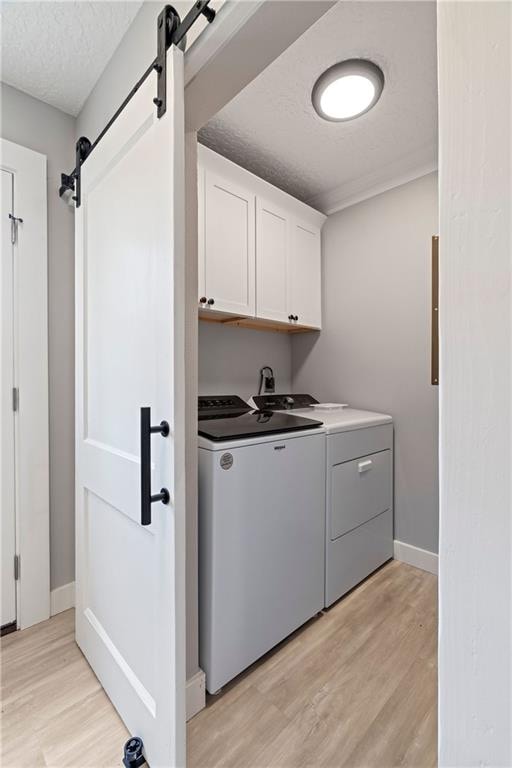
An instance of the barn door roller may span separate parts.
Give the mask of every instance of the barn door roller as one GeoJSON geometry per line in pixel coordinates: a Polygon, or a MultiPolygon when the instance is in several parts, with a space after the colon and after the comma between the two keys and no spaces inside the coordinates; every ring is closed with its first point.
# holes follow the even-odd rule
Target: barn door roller
{"type": "Polygon", "coordinates": [[[186,41],[186,34],[199,16],[203,15],[210,24],[216,15],[214,10],[208,7],[210,0],[197,0],[182,22],[178,13],[172,5],[166,5],[158,16],[157,23],[157,55],[123,102],[92,144],[84,135],[78,139],[75,150],[76,156],[76,166],[70,174],[61,173],[61,185],[59,189],[59,197],[74,201],[77,208],[81,205],[80,174],[81,166],[103,137],[147,78],[153,71],[157,71],[157,93],[153,101],[156,107],[158,119],[165,114],[167,108],[166,97],[166,84],[167,78],[166,65],[167,59],[166,54],[171,45],[177,45],[184,48],[186,41]]]}

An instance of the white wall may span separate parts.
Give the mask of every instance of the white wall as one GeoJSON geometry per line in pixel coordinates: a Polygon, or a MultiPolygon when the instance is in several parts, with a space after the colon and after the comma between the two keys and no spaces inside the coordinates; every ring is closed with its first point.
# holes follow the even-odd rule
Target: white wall
{"type": "Polygon", "coordinates": [[[50,469],[50,584],[53,590],[74,580],[74,218],[73,209],[62,202],[57,194],[61,171],[68,172],[74,167],[74,141],[75,119],[64,113],[3,83],[1,85],[1,136],[9,140],[47,155],[48,243],[48,323],[49,347],[50,469]]]}
{"type": "Polygon", "coordinates": [[[237,394],[242,398],[247,399],[258,392],[260,367],[268,365],[273,368],[276,380],[276,392],[292,392],[291,369],[291,349],[290,336],[285,334],[223,326],[217,323],[199,322],[199,393],[207,395],[226,394],[237,394]]]}
{"type": "Polygon", "coordinates": [[[294,391],[312,392],[322,401],[347,402],[353,406],[392,414],[395,422],[395,539],[434,552],[438,550],[438,535],[437,388],[430,385],[431,236],[438,230],[437,174],[430,174],[334,214],[327,219],[323,229],[323,331],[319,334],[294,336],[292,340],[292,366],[294,391]]]}
{"type": "Polygon", "coordinates": [[[511,207],[511,70],[512,4],[492,2],[441,2],[438,6],[438,46],[440,89],[440,318],[441,328],[440,404],[441,408],[440,553],[439,738],[441,766],[512,766],[512,697],[511,474],[511,280],[512,276],[511,207]]]}

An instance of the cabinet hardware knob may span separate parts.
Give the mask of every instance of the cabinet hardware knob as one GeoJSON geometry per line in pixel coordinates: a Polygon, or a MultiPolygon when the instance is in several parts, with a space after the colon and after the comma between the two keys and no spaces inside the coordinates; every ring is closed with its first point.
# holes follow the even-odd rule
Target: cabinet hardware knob
{"type": "Polygon", "coordinates": [[[295,315],[293,319],[296,321],[298,321],[298,315],[295,315]]]}
{"type": "Polygon", "coordinates": [[[214,304],[214,300],[213,298],[209,298],[207,302],[210,306],[214,304]]]}
{"type": "Polygon", "coordinates": [[[289,320],[292,321],[294,320],[294,317],[291,313],[288,317],[289,320]]]}
{"type": "Polygon", "coordinates": [[[203,297],[200,298],[199,301],[200,304],[205,304],[207,302],[207,298],[203,296],[203,297]]]}

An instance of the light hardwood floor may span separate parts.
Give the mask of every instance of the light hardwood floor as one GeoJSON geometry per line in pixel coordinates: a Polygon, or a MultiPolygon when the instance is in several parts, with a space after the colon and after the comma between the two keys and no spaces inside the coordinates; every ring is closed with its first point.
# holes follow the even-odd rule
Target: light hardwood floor
{"type": "MultiPolygon", "coordinates": [[[[429,768],[436,765],[437,697],[437,579],[432,575],[392,561],[324,614],[310,622],[216,696],[208,698],[207,708],[188,723],[188,767],[197,768],[224,766],[235,768],[399,768],[429,768]]],[[[120,765],[127,733],[73,640],[73,611],[68,611],[42,624],[2,639],[2,767],[42,766],[84,768],[120,765]]]]}

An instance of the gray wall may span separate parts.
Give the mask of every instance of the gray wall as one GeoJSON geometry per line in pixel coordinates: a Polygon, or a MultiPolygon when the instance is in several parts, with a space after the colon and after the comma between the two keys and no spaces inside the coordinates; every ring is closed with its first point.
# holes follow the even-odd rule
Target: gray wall
{"type": "Polygon", "coordinates": [[[430,355],[431,237],[438,229],[437,174],[431,174],[329,216],[323,228],[323,331],[319,334],[294,336],[292,340],[293,383],[295,391],[311,391],[324,401],[343,401],[359,407],[390,413],[395,420],[395,538],[430,551],[438,552],[438,389],[430,385],[430,355]]]}
{"type": "Polygon", "coordinates": [[[236,394],[246,399],[257,393],[259,382],[259,370],[264,365],[269,365],[273,368],[276,379],[276,390],[282,392],[292,391],[291,374],[291,347],[290,336],[285,334],[223,326],[219,324],[207,322],[199,322],[199,394],[236,394]]]}
{"type": "Polygon", "coordinates": [[[62,202],[57,194],[61,172],[71,170],[74,164],[75,119],[68,115],[3,83],[1,85],[1,133],[2,137],[46,155],[48,172],[48,278],[50,450],[50,582],[52,589],[74,581],[74,218],[73,209],[62,202]]]}
{"type": "Polygon", "coordinates": [[[162,3],[146,1],[128,29],[80,112],[77,119],[77,136],[84,135],[93,141],[146,69],[155,55],[156,19],[162,8],[162,3]]]}

